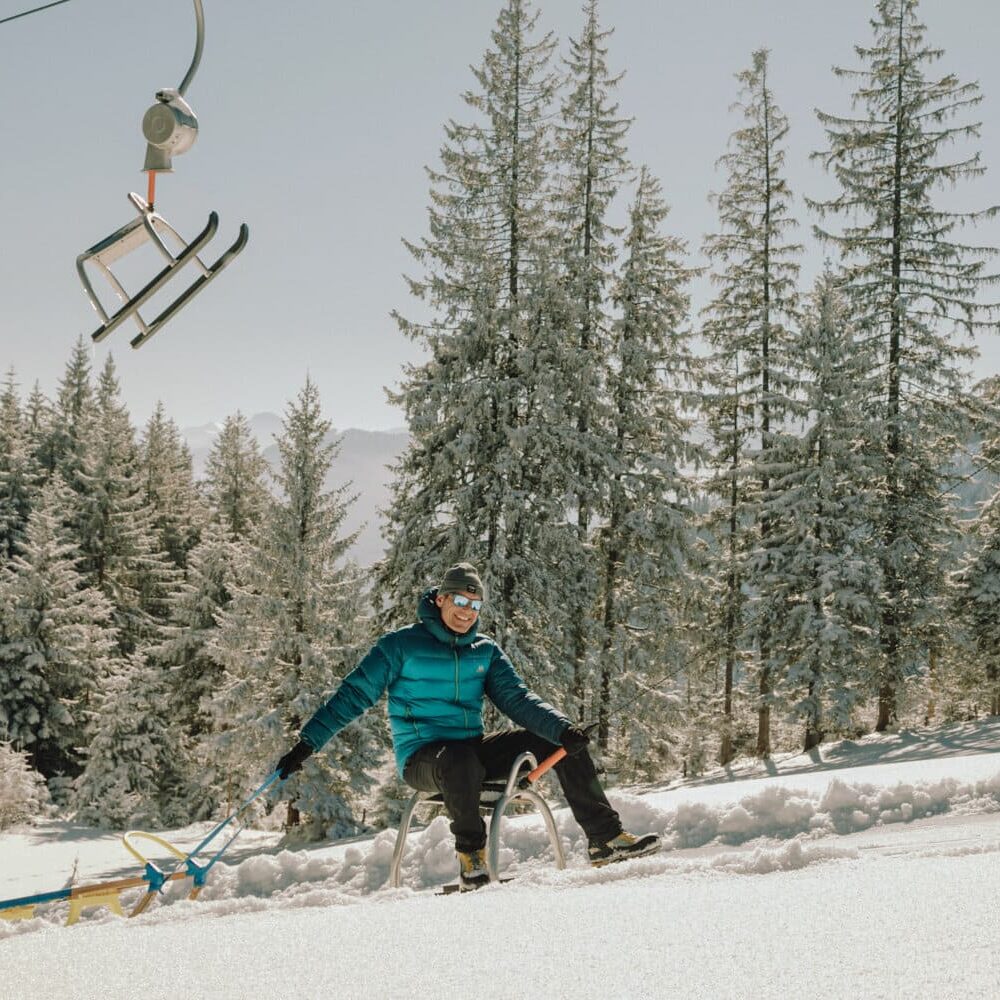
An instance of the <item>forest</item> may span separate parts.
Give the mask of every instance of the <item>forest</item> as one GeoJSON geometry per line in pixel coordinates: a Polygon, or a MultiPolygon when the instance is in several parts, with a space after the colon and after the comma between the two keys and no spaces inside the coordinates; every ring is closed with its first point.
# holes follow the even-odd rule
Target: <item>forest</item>
{"type": "MultiPolygon", "coordinates": [[[[344,521],[355,497],[323,485],[338,452],[313,378],[286,407],[273,471],[241,412],[228,417],[199,479],[177,425],[161,405],[141,428],[126,410],[112,357],[95,370],[88,345],[75,343],[51,399],[9,370],[0,398],[0,827],[57,808],[93,826],[173,826],[222,814],[296,741],[301,726],[382,631],[412,622],[418,598],[453,561],[475,562],[488,588],[481,629],[497,638],[531,687],[580,723],[597,723],[594,745],[612,781],[642,782],[875,731],[1000,714],[1000,378],[973,383],[967,370],[980,338],[997,334],[995,247],[976,245],[974,223],[997,214],[996,205],[957,211],[943,194],[982,174],[978,87],[945,71],[914,0],[879,0],[851,64],[835,69],[854,89],[851,103],[818,112],[827,143],[811,153],[834,185],[826,198],[791,190],[783,166],[795,134],[768,76],[773,54],[761,48],[732,70],[735,129],[720,152],[715,231],[697,244],[670,229],[669,198],[651,167],[629,159],[630,119],[614,98],[622,66],[596,0],[584,2],[579,34],[562,42],[544,31],[544,12],[528,0],[505,0],[465,98],[467,117],[445,123],[439,162],[429,172],[426,233],[408,234],[410,302],[394,313],[400,332],[424,350],[387,393],[406,418],[410,445],[394,467],[383,558],[371,567],[352,563],[344,521]],[[821,246],[828,263],[808,288],[800,276],[806,247],[821,246]],[[710,281],[709,301],[693,309],[692,282],[710,281]]],[[[390,769],[386,721],[378,708],[351,725],[288,782],[286,823],[306,836],[341,836],[393,821],[401,790],[390,769]]]]}

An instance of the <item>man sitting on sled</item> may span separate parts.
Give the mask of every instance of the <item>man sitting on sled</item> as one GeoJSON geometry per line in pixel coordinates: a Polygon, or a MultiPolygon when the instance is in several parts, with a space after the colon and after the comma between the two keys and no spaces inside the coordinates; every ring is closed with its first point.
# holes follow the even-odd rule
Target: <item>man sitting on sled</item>
{"type": "Polygon", "coordinates": [[[483,781],[506,777],[517,756],[529,751],[540,761],[562,745],[568,755],[554,767],[572,813],[588,837],[590,862],[597,866],[658,851],[659,839],[655,834],[639,838],[624,831],[618,815],[606,798],[587,748],[588,735],[526,686],[499,645],[476,630],[486,594],[477,570],[467,562],[448,568],[439,586],[426,592],[418,602],[418,622],[382,636],[324,705],[320,707],[302,729],[300,742],[280,759],[276,767],[282,779],[297,771],[312,753],[322,748],[334,735],[376,703],[386,689],[394,750],[400,775],[414,789],[441,794],[454,833],[462,889],[477,888],[490,882],[485,854],[486,830],[479,809],[479,792],[483,781]],[[482,711],[484,696],[523,729],[484,734],[482,711]]]}

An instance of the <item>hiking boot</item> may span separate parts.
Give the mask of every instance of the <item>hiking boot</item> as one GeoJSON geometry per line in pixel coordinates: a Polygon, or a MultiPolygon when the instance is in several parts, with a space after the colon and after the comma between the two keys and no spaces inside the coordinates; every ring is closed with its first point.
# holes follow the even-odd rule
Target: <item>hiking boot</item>
{"type": "Polygon", "coordinates": [[[459,882],[461,891],[473,890],[489,884],[490,878],[484,848],[470,852],[457,851],[457,855],[460,866],[460,875],[459,882]]]}
{"type": "Polygon", "coordinates": [[[590,841],[588,853],[592,867],[600,867],[612,863],[651,854],[659,851],[661,845],[659,835],[651,834],[639,838],[629,833],[623,831],[607,842],[590,841]]]}

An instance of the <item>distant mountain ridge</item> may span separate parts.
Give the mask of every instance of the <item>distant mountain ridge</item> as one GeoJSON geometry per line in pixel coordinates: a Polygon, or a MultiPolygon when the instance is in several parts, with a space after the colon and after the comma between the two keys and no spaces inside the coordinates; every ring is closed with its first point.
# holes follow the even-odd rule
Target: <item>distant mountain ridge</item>
{"type": "MultiPolygon", "coordinates": [[[[357,495],[357,501],[350,507],[344,526],[345,534],[360,530],[359,536],[349,555],[363,566],[370,565],[382,557],[385,544],[381,536],[382,518],[379,511],[388,505],[391,494],[392,475],[388,467],[396,461],[408,445],[409,437],[407,430],[372,431],[354,428],[331,432],[326,440],[340,440],[340,451],[334,461],[326,482],[327,488],[333,490],[349,484],[349,495],[357,495]]],[[[180,430],[191,452],[195,479],[203,477],[207,459],[222,427],[222,423],[211,423],[180,430]]],[[[263,412],[249,418],[248,422],[265,458],[272,469],[277,469],[279,461],[276,439],[282,428],[282,418],[273,413],[263,412]]]]}
{"type": "MultiPolygon", "coordinates": [[[[350,428],[343,431],[331,431],[328,440],[341,439],[341,448],[327,478],[327,489],[336,489],[350,483],[350,495],[357,494],[357,500],[351,507],[345,522],[345,531],[349,533],[360,529],[360,534],[349,555],[362,565],[369,566],[381,558],[384,551],[381,510],[389,505],[393,475],[388,468],[401,456],[410,439],[406,428],[378,431],[350,428]]],[[[964,456],[956,456],[954,480],[951,485],[960,519],[968,520],[976,516],[982,503],[992,496],[1000,482],[999,478],[964,456]]],[[[191,451],[195,478],[203,478],[207,458],[222,428],[222,423],[211,423],[180,430],[191,451]]],[[[272,412],[262,412],[251,417],[248,422],[265,458],[273,470],[277,469],[279,461],[276,439],[282,428],[282,418],[272,412]]]]}

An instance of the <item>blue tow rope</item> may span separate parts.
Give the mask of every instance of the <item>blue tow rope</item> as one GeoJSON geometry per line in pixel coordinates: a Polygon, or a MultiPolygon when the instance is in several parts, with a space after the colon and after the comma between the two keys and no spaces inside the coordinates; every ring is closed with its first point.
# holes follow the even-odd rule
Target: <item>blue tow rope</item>
{"type": "MultiPolygon", "coordinates": [[[[196,886],[203,886],[208,872],[244,829],[246,825],[241,825],[208,862],[200,864],[192,860],[231,823],[235,820],[258,798],[273,784],[280,779],[280,773],[276,770],[232,813],[214,828],[209,833],[194,849],[189,852],[184,863],[196,886]]],[[[177,865],[175,871],[181,866],[177,865]]]]}

